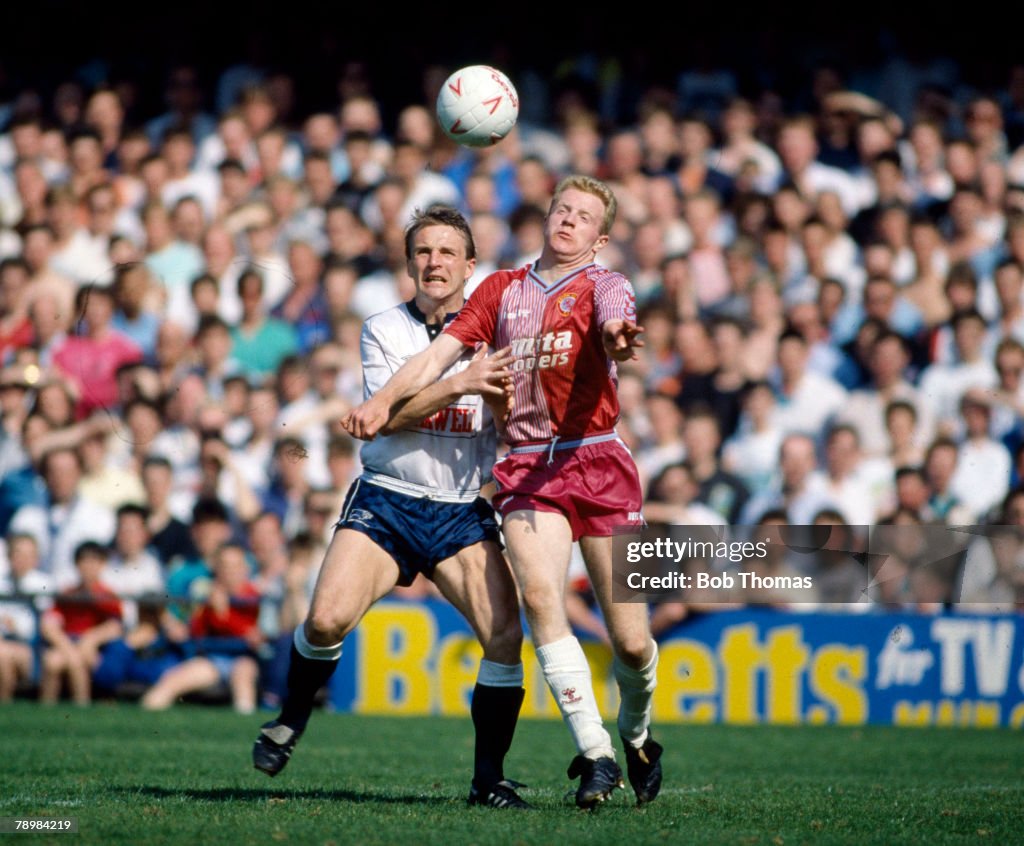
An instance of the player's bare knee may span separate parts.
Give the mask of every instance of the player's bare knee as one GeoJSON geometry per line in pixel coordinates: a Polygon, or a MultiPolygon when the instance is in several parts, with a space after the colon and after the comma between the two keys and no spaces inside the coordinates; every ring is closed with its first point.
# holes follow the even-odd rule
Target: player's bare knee
{"type": "Polygon", "coordinates": [[[318,647],[332,646],[340,642],[347,631],[344,622],[333,609],[314,607],[310,612],[305,624],[305,632],[306,638],[311,645],[318,647]]]}
{"type": "Polygon", "coordinates": [[[495,629],[482,645],[485,659],[503,664],[516,664],[520,663],[523,632],[517,617],[510,625],[498,626],[495,629]]]}
{"type": "Polygon", "coordinates": [[[615,655],[625,665],[633,669],[641,669],[649,663],[652,654],[651,639],[644,631],[635,634],[629,633],[620,637],[612,636],[615,655]]]}
{"type": "Polygon", "coordinates": [[[556,591],[551,590],[550,586],[538,584],[525,586],[522,593],[522,602],[528,618],[535,620],[548,621],[562,612],[564,605],[563,601],[556,591]]]}

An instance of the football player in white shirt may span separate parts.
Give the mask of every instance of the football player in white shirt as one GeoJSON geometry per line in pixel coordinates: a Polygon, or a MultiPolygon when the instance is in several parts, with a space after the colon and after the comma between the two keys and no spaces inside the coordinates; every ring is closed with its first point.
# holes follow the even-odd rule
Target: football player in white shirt
{"type": "MultiPolygon", "coordinates": [[[[480,487],[490,480],[496,444],[488,404],[504,416],[507,356],[483,357],[484,350],[466,354],[443,374],[440,380],[406,402],[383,433],[393,435],[365,444],[361,456],[364,472],[350,489],[319,576],[306,623],[295,630],[286,697],[279,717],[263,726],[253,749],[254,766],[272,776],[285,766],[311,715],[314,697],[336,668],[344,637],[353,630],[367,610],[397,584],[409,585],[419,572],[430,578],[471,624],[484,649],[471,709],[476,733],[476,755],[469,803],[495,807],[529,808],[516,792],[517,783],[504,779],[503,759],[510,747],[524,693],[519,608],[512,576],[498,545],[499,531],[490,505],[480,497],[480,487]]],[[[407,270],[417,285],[414,299],[371,317],[364,325],[361,342],[365,398],[375,393],[406,360],[426,348],[463,306],[465,283],[475,267],[475,246],[467,223],[456,210],[437,206],[416,215],[406,233],[407,270]]]]}

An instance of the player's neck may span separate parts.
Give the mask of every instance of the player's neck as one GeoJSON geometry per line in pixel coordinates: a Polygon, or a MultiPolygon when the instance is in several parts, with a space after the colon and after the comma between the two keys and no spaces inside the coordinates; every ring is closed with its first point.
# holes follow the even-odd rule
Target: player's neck
{"type": "Polygon", "coordinates": [[[595,256],[593,252],[573,257],[558,256],[544,250],[533,268],[536,274],[549,283],[559,280],[579,269],[594,263],[595,256]]]}
{"type": "Polygon", "coordinates": [[[438,324],[443,325],[448,315],[456,313],[461,309],[464,303],[464,297],[461,293],[439,300],[419,294],[414,298],[414,303],[424,317],[427,324],[438,324]]]}

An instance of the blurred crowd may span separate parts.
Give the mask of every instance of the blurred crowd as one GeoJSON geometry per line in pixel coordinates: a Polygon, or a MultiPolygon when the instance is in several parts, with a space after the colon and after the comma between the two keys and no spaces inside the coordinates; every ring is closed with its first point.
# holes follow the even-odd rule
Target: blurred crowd
{"type": "MultiPolygon", "coordinates": [[[[243,711],[255,707],[258,671],[274,676],[274,646],[300,620],[348,483],[359,473],[358,451],[338,425],[345,410],[361,399],[359,332],[364,318],[410,298],[402,231],[413,210],[440,203],[458,206],[472,223],[479,261],[469,289],[497,267],[522,265],[538,255],[552,187],[567,172],[606,179],[619,199],[620,213],[600,261],[632,279],[647,340],[640,360],[620,367],[621,435],[638,459],[652,524],[753,524],[764,520],[855,525],[1024,524],[1024,66],[1007,68],[1002,88],[979,92],[957,81],[955,64],[938,60],[926,69],[909,64],[874,96],[852,91],[831,67],[814,73],[799,103],[767,90],[742,92],[728,69],[689,69],[671,86],[642,91],[630,121],[612,124],[571,89],[561,91],[550,126],[524,119],[508,138],[490,150],[466,151],[442,137],[428,105],[406,105],[387,126],[369,80],[349,86],[332,109],[298,116],[288,75],[235,66],[205,86],[189,65],[170,69],[164,113],[143,115],[120,88],[69,82],[49,92],[25,92],[0,109],[0,592],[49,596],[34,612],[14,601],[0,605],[0,700],[32,669],[27,644],[41,643],[40,696],[53,701],[65,679],[75,699],[88,699],[92,672],[103,687],[135,679],[150,686],[143,704],[164,708],[182,693],[223,681],[243,711]]],[[[960,598],[1019,605],[1024,557],[1019,535],[1008,531],[969,570],[957,564],[938,603],[960,598]]],[[[600,636],[601,624],[581,601],[576,620],[600,636]]],[[[913,600],[898,590],[883,599],[889,607],[913,600]]]]}

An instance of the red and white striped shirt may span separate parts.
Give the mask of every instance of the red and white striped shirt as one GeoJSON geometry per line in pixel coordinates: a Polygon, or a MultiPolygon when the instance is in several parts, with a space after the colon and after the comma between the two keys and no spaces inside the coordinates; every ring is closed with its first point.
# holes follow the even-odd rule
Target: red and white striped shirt
{"type": "Polygon", "coordinates": [[[483,341],[494,348],[512,347],[515,403],[508,425],[508,439],[514,444],[537,442],[553,439],[569,440],[612,431],[619,417],[615,363],[608,358],[603,347],[601,327],[610,319],[636,320],[635,296],[629,281],[620,274],[591,263],[548,285],[529,265],[514,271],[501,270],[484,279],[446,331],[469,348],[483,341]]]}

